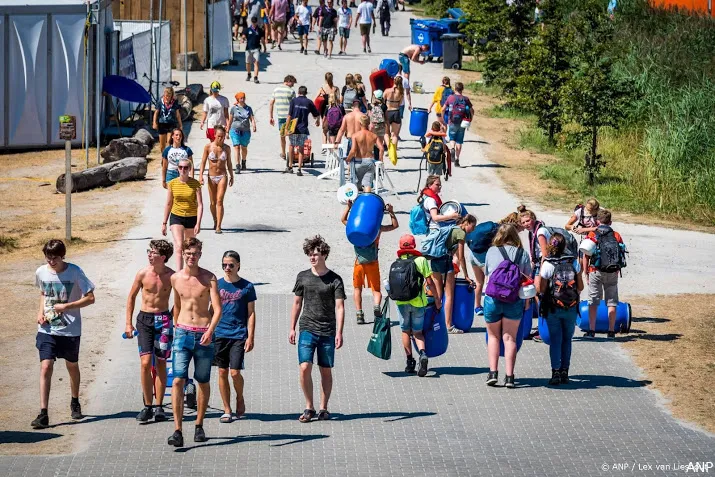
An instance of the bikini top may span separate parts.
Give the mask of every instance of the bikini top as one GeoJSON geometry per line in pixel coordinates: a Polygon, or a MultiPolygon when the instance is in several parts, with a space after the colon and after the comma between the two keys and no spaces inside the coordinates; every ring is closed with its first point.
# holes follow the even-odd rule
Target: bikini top
{"type": "Polygon", "coordinates": [[[227,159],[225,151],[222,151],[221,154],[218,159],[213,151],[212,151],[208,154],[208,158],[210,161],[214,161],[214,162],[218,160],[225,161],[227,159]]]}

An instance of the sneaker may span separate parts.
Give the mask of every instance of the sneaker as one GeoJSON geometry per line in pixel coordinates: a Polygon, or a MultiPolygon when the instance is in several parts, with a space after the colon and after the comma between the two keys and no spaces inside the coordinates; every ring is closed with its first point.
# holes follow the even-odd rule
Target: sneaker
{"type": "Polygon", "coordinates": [[[452,325],[449,329],[448,327],[448,333],[451,334],[462,334],[465,332],[453,326],[452,325]]]}
{"type": "Polygon", "coordinates": [[[560,371],[560,383],[563,384],[568,384],[570,381],[568,373],[568,368],[561,368],[560,371]]]}
{"type": "Polygon", "coordinates": [[[159,406],[154,408],[154,418],[155,422],[163,422],[167,421],[167,419],[163,406],[159,406]]]}
{"type": "Polygon", "coordinates": [[[31,426],[34,429],[45,429],[49,427],[49,418],[48,414],[45,414],[41,413],[32,421],[31,426]]]}
{"type": "Polygon", "coordinates": [[[277,45],[277,46],[280,51],[282,51],[282,48],[280,44],[277,45]]]}
{"type": "Polygon", "coordinates": [[[150,406],[145,406],[136,417],[136,420],[142,422],[146,422],[153,418],[154,416],[154,411],[152,407],[150,406]]]}
{"type": "Polygon", "coordinates": [[[292,167],[288,167],[282,172],[285,173],[290,173],[292,174],[293,173],[293,169],[292,167]]]}
{"type": "Polygon", "coordinates": [[[420,353],[419,362],[419,369],[417,374],[419,377],[423,377],[427,374],[428,366],[428,358],[425,352],[424,351],[420,353]]]}
{"type": "Polygon", "coordinates": [[[369,45],[367,48],[367,52],[370,53],[371,53],[371,48],[369,45]]]}
{"type": "Polygon", "coordinates": [[[305,51],[306,50],[302,47],[301,46],[300,52],[302,55],[305,51]]]}
{"type": "Polygon", "coordinates": [[[484,314],[484,312],[483,307],[477,307],[476,306],[475,311],[476,316],[483,316],[484,314]]]}
{"type": "Polygon", "coordinates": [[[366,48],[363,48],[363,53],[366,53],[366,48]]]}
{"type": "Polygon", "coordinates": [[[609,331],[607,334],[607,338],[610,339],[615,339],[616,336],[615,331],[609,331]]]}
{"type": "Polygon", "coordinates": [[[254,83],[257,84],[261,83],[260,82],[258,77],[256,76],[254,79],[254,83]]]}
{"type": "Polygon", "coordinates": [[[79,420],[83,418],[84,417],[81,410],[81,406],[79,402],[71,402],[71,418],[74,420],[79,420]]]}
{"type": "Polygon", "coordinates": [[[316,55],[320,55],[320,51],[318,50],[314,50],[314,52],[316,55]]]}
{"type": "Polygon", "coordinates": [[[514,375],[510,375],[512,376],[507,376],[505,377],[504,386],[511,389],[515,388],[515,379],[514,375]]]}
{"type": "Polygon", "coordinates": [[[412,356],[408,356],[410,357],[407,357],[405,371],[406,373],[411,374],[415,373],[416,361],[412,356]]]}
{"type": "Polygon", "coordinates": [[[343,55],[346,53],[342,51],[339,51],[338,55],[341,56],[339,55],[343,55]]]}
{"type": "Polygon", "coordinates": [[[382,311],[380,306],[379,305],[375,305],[373,309],[373,311],[375,318],[379,318],[382,317],[382,311]]]}
{"type": "Polygon", "coordinates": [[[246,160],[242,160],[241,163],[241,170],[247,170],[246,164],[246,160]]]}
{"type": "Polygon", "coordinates": [[[459,159],[457,157],[454,162],[454,164],[456,167],[460,167],[459,159]]]}
{"type": "Polygon", "coordinates": [[[486,383],[489,386],[494,386],[497,384],[498,380],[498,371],[489,371],[486,383]]]}
{"type": "Polygon", "coordinates": [[[183,447],[184,443],[183,435],[181,431],[177,430],[169,437],[168,441],[168,445],[170,445],[176,447],[183,447]]]}
{"type": "Polygon", "coordinates": [[[550,380],[548,381],[548,385],[553,386],[558,386],[561,382],[561,374],[560,370],[554,369],[552,369],[552,376],[550,380]]]}
{"type": "Polygon", "coordinates": [[[304,55],[307,55],[308,54],[308,50],[306,48],[303,52],[304,55]]]}
{"type": "Polygon", "coordinates": [[[241,172],[241,168],[238,166],[236,166],[235,171],[234,169],[235,174],[240,174],[241,172]]]}
{"type": "Polygon", "coordinates": [[[271,49],[275,49],[276,47],[276,43],[274,42],[272,42],[271,49]]]}
{"type": "Polygon", "coordinates": [[[357,322],[358,325],[361,325],[365,324],[364,316],[364,312],[362,310],[358,310],[356,314],[357,322]]]}
{"type": "Polygon", "coordinates": [[[532,336],[532,340],[535,342],[540,343],[544,341],[541,338],[539,333],[537,332],[536,334],[532,336]]]}
{"type": "Polygon", "coordinates": [[[194,442],[206,442],[207,440],[204,430],[202,426],[196,426],[195,429],[194,438],[194,442]]]}
{"type": "Polygon", "coordinates": [[[303,176],[302,170],[299,168],[296,175],[299,176],[303,176]]]}
{"type": "Polygon", "coordinates": [[[595,338],[595,332],[590,331],[586,331],[583,336],[585,338],[595,338]]]}
{"type": "Polygon", "coordinates": [[[248,73],[246,79],[246,81],[250,81],[252,77],[251,73],[248,73]]]}

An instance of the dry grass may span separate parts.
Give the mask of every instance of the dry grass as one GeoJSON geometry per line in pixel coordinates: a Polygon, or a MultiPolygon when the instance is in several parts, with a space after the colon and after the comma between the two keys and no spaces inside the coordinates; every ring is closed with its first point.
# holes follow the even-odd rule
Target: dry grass
{"type": "Polygon", "coordinates": [[[661,392],[669,401],[669,406],[676,417],[695,423],[711,432],[715,432],[715,401],[712,397],[711,388],[715,378],[715,356],[712,351],[712,339],[715,334],[715,295],[680,295],[638,299],[633,302],[633,309],[637,311],[630,333],[623,344],[631,353],[638,365],[644,369],[652,386],[661,392]]]}

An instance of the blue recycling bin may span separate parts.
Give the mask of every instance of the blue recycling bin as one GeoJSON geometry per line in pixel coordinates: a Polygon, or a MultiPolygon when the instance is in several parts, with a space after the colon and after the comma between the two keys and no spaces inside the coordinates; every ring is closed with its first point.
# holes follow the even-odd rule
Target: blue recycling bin
{"type": "Polygon", "coordinates": [[[448,18],[443,18],[438,21],[444,26],[445,30],[446,28],[446,33],[459,33],[460,24],[464,22],[456,19],[448,18]]]}
{"type": "Polygon", "coordinates": [[[428,126],[428,122],[429,114],[428,110],[424,108],[420,108],[414,107],[410,113],[410,120],[409,131],[412,136],[422,137],[426,134],[428,126]]]}
{"type": "Polygon", "coordinates": [[[443,55],[442,43],[440,38],[443,34],[448,33],[446,25],[437,20],[423,20],[419,21],[411,21],[411,43],[419,45],[430,45],[430,50],[426,52],[422,52],[422,55],[431,58],[441,58],[443,55]]]}
{"type": "Polygon", "coordinates": [[[447,10],[447,14],[449,18],[464,21],[466,20],[465,14],[463,10],[459,8],[451,8],[447,10]]]}

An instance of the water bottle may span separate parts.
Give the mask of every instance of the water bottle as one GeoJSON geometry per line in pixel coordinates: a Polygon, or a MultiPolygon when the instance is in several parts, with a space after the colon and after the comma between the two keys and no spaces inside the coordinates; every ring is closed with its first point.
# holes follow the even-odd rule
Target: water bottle
{"type": "Polygon", "coordinates": [[[133,336],[128,336],[126,332],[123,332],[121,336],[122,336],[123,339],[132,339],[133,337],[138,335],[138,331],[134,329],[133,336]]]}
{"type": "Polygon", "coordinates": [[[390,288],[389,284],[389,280],[387,279],[386,278],[383,282],[383,285],[386,291],[389,295],[390,288]]]}

